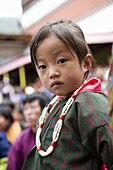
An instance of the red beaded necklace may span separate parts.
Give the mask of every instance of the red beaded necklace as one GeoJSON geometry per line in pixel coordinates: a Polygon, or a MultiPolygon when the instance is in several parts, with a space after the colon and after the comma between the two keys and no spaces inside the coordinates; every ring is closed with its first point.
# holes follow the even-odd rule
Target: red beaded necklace
{"type": "Polygon", "coordinates": [[[63,120],[69,109],[74,101],[74,99],[78,92],[82,86],[76,90],[71,96],[66,103],[62,110],[62,112],[59,119],[56,124],[54,128],[53,135],[53,139],[50,146],[48,147],[47,151],[43,151],[41,148],[40,136],[42,131],[43,125],[45,121],[45,118],[47,114],[49,109],[50,109],[50,113],[52,108],[53,111],[53,109],[58,101],[59,101],[60,97],[61,96],[57,96],[54,98],[53,99],[48,105],[49,106],[45,107],[43,111],[41,117],[40,115],[39,124],[39,128],[37,130],[36,136],[36,140],[37,150],[41,156],[46,156],[50,154],[53,150],[56,142],[58,140],[59,136],[62,126],[63,120]],[[51,106],[51,110],[50,108],[51,106]]]}

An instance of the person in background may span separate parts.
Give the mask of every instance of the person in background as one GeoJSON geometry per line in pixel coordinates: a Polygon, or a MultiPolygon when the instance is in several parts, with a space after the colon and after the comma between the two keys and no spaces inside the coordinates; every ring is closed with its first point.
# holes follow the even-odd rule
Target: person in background
{"type": "Polygon", "coordinates": [[[110,61],[110,69],[108,79],[108,91],[109,97],[108,95],[109,101],[109,108],[108,106],[109,109],[110,119],[111,117],[110,121],[109,126],[112,132],[112,143],[113,141],[113,54],[110,61]]]}
{"type": "Polygon", "coordinates": [[[34,146],[35,144],[36,128],[36,124],[38,120],[42,110],[44,107],[50,100],[45,94],[46,93],[40,92],[35,92],[27,96],[23,104],[24,109],[23,110],[24,115],[28,128],[24,130],[23,131],[12,146],[11,147],[8,153],[8,163],[7,170],[21,170],[21,169],[26,157],[30,151],[34,146]]]}
{"type": "Polygon", "coordinates": [[[15,141],[18,136],[22,131],[21,127],[18,121],[15,121],[11,113],[11,110],[10,110],[5,106],[1,104],[0,107],[0,130],[4,132],[6,134],[7,138],[11,144],[15,141]]]}
{"type": "Polygon", "coordinates": [[[105,164],[109,170],[113,170],[113,147],[108,125],[109,121],[108,106],[108,101],[107,97],[103,92],[101,86],[101,81],[95,77],[91,77],[91,74],[94,70],[94,61],[90,50],[85,40],[84,34],[78,25],[74,22],[64,19],[60,19],[52,22],[48,22],[39,29],[32,39],[30,47],[31,60],[45,88],[55,95],[55,96],[43,111],[38,122],[36,137],[36,144],[27,157],[24,163],[22,170],[67,170],[101,170],[103,164],[105,164]]]}
{"type": "Polygon", "coordinates": [[[3,99],[8,99],[12,100],[13,96],[15,96],[15,91],[13,86],[11,85],[10,80],[8,77],[4,77],[3,80],[3,88],[2,86],[1,91],[3,95],[3,99]]]}
{"type": "Polygon", "coordinates": [[[9,109],[10,109],[13,119],[16,121],[17,124],[19,122],[21,129],[22,130],[26,128],[27,127],[24,127],[25,122],[23,114],[23,106],[19,106],[19,105],[13,102],[9,99],[5,99],[2,103],[2,106],[7,107],[9,109]]]}
{"type": "Polygon", "coordinates": [[[7,154],[9,149],[11,145],[6,136],[4,132],[0,130],[0,170],[6,170],[7,166],[7,162],[8,158],[7,160],[7,154]]]}
{"type": "Polygon", "coordinates": [[[23,108],[22,108],[18,106],[16,106],[13,111],[12,115],[15,121],[16,120],[19,122],[22,129],[23,130],[27,127],[25,126],[26,122],[23,114],[23,108]]]}
{"type": "Polygon", "coordinates": [[[3,106],[8,108],[11,112],[11,114],[12,114],[15,107],[15,104],[9,99],[4,99],[2,103],[0,104],[3,106]]]}

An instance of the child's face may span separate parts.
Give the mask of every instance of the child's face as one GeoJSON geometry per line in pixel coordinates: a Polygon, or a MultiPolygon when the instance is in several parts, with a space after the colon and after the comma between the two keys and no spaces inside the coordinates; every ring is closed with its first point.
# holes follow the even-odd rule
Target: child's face
{"type": "Polygon", "coordinates": [[[38,66],[37,67],[37,71],[40,78],[43,84],[47,90],[56,95],[59,95],[63,97],[64,98],[66,98],[72,94],[78,87],[82,85],[83,81],[84,74],[87,70],[86,66],[85,68],[83,62],[80,66],[79,61],[79,60],[76,54],[73,51],[74,56],[71,54],[63,42],[55,36],[54,35],[50,35],[42,41],[38,46],[36,53],[38,66]]]}

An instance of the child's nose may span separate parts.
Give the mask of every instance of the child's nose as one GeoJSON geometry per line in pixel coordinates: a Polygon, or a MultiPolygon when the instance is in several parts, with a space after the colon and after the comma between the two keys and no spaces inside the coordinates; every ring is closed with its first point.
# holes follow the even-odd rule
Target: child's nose
{"type": "Polygon", "coordinates": [[[60,75],[59,71],[55,68],[50,68],[49,73],[49,77],[52,78],[58,77],[60,75]]]}

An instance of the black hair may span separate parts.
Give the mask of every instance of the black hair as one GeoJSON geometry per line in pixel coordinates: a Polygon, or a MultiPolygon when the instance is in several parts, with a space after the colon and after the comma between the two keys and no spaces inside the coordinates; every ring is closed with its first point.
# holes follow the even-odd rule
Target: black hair
{"type": "Polygon", "coordinates": [[[0,106],[0,115],[4,117],[6,120],[10,120],[11,125],[12,124],[14,120],[10,110],[6,107],[1,105],[0,106]]]}
{"type": "Polygon", "coordinates": [[[5,99],[2,103],[3,106],[10,107],[12,111],[14,109],[15,105],[10,99],[5,99]]]}
{"type": "MultiPolygon", "coordinates": [[[[36,69],[37,64],[36,51],[39,44],[39,43],[51,34],[52,34],[59,38],[66,46],[71,53],[73,52],[70,50],[73,50],[76,54],[78,57],[80,65],[81,64],[83,60],[87,64],[86,58],[85,58],[87,54],[90,54],[92,57],[92,69],[90,69],[91,72],[93,73],[96,67],[96,64],[92,54],[85,40],[84,34],[83,33],[79,26],[75,23],[69,20],[65,19],[59,19],[61,20],[56,20],[52,22],[48,22],[38,30],[38,31],[34,36],[32,39],[30,46],[30,49],[31,59],[34,66],[36,69]]],[[[85,74],[84,77],[85,80],[88,77],[89,71],[89,69],[85,74]]]]}
{"type": "Polygon", "coordinates": [[[35,100],[38,100],[41,108],[41,111],[45,106],[45,105],[49,103],[50,102],[50,98],[43,92],[35,92],[31,94],[26,96],[26,97],[23,104],[25,105],[26,103],[30,103],[35,100]]]}
{"type": "Polygon", "coordinates": [[[23,109],[17,106],[16,105],[15,110],[17,110],[22,116],[23,114],[23,109]]]}

